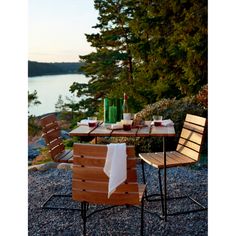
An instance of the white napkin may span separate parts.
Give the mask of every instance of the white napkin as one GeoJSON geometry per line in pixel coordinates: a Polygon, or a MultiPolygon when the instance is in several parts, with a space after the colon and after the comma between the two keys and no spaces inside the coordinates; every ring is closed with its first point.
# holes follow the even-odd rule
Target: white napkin
{"type": "Polygon", "coordinates": [[[106,161],[103,169],[105,173],[109,178],[108,191],[108,198],[110,197],[112,193],[116,190],[116,188],[126,180],[127,176],[127,160],[126,145],[125,143],[121,143],[119,144],[108,144],[107,147],[107,152],[106,161]]]}
{"type": "Polygon", "coordinates": [[[80,125],[88,125],[88,120],[86,119],[84,119],[79,122],[77,122],[78,127],[80,125]]]}
{"type": "MultiPolygon", "coordinates": [[[[155,120],[162,123],[160,124],[163,126],[173,126],[174,124],[174,123],[171,119],[168,119],[164,120],[155,120]]],[[[152,120],[151,125],[154,125],[154,121],[153,122],[152,120]]]]}
{"type": "Polygon", "coordinates": [[[162,126],[173,126],[174,124],[174,122],[170,119],[166,119],[168,120],[162,120],[162,126]]]}
{"type": "Polygon", "coordinates": [[[111,127],[111,129],[122,129],[124,127],[120,124],[112,124],[111,127]]]}

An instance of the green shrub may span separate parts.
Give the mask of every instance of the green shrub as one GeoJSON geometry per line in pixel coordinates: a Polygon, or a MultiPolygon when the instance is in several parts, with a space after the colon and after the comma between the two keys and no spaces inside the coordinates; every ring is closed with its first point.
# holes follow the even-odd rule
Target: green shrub
{"type": "MultiPolygon", "coordinates": [[[[208,116],[207,115],[207,109],[197,100],[195,96],[191,97],[185,97],[178,100],[174,98],[172,99],[163,99],[153,104],[146,106],[143,110],[136,114],[136,116],[144,120],[152,120],[152,115],[162,115],[164,119],[170,119],[174,121],[176,134],[175,138],[170,138],[166,139],[166,150],[175,150],[185,118],[187,113],[204,117],[208,116]]],[[[152,138],[139,138],[136,142],[137,152],[147,152],[162,151],[162,138],[150,137],[152,138]]],[[[207,152],[207,146],[206,137],[204,145],[203,152],[207,152]]]]}
{"type": "Polygon", "coordinates": [[[207,111],[208,103],[208,86],[207,84],[203,86],[196,96],[197,101],[204,106],[204,107],[207,111]]]}
{"type": "Polygon", "coordinates": [[[33,137],[39,135],[41,131],[41,128],[38,123],[38,119],[35,116],[31,115],[29,116],[28,117],[28,135],[29,137],[33,137]]]}
{"type": "Polygon", "coordinates": [[[71,149],[73,147],[74,141],[73,139],[65,139],[67,140],[63,140],[63,144],[64,144],[66,149],[71,149]]]}

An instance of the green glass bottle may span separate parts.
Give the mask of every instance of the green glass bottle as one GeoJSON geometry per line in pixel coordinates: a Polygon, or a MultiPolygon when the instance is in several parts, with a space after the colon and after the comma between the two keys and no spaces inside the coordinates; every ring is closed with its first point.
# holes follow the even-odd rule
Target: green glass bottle
{"type": "Polygon", "coordinates": [[[108,98],[104,98],[104,123],[109,123],[109,99],[108,98]]]}

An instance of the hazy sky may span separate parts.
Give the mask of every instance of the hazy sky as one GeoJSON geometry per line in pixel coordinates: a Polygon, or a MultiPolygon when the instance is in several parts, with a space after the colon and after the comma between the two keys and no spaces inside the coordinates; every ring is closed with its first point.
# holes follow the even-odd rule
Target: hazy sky
{"type": "Polygon", "coordinates": [[[91,27],[97,24],[98,13],[94,8],[93,0],[28,0],[29,18],[28,17],[29,26],[29,38],[28,53],[29,60],[45,62],[77,62],[79,59],[78,55],[84,55],[89,53],[93,50],[88,43],[84,34],[95,32],[97,31],[91,27]]]}

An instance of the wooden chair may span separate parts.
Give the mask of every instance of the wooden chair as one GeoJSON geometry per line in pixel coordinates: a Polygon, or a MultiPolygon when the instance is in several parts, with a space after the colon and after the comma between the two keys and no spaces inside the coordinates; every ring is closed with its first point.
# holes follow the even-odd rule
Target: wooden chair
{"type": "MultiPolygon", "coordinates": [[[[42,137],[44,138],[48,148],[49,148],[49,152],[53,161],[55,162],[62,163],[72,163],[73,161],[73,154],[72,150],[65,150],[65,147],[62,141],[61,134],[61,130],[57,122],[56,116],[54,114],[50,114],[40,119],[40,123],[42,127],[42,133],[43,131],[42,137]]],[[[69,209],[71,208],[57,207],[53,207],[47,206],[47,203],[54,197],[70,197],[71,199],[71,193],[70,195],[60,194],[53,194],[42,204],[42,208],[51,209],[69,209]]],[[[74,208],[70,209],[74,210],[74,208]]]]}
{"type": "MultiPolygon", "coordinates": [[[[200,117],[195,115],[187,114],[183,126],[177,146],[176,151],[172,151],[166,152],[166,168],[170,168],[179,166],[190,165],[195,163],[199,161],[201,148],[203,143],[203,139],[206,125],[206,118],[200,117]]],[[[153,201],[153,199],[151,200],[151,197],[156,196],[161,196],[162,208],[162,216],[164,212],[163,196],[160,170],[164,168],[164,157],[163,152],[159,152],[155,153],[140,153],[139,156],[142,161],[142,170],[144,183],[146,182],[145,177],[144,166],[144,162],[158,169],[158,173],[160,189],[160,194],[153,194],[148,196],[145,192],[145,197],[147,200],[153,201]]],[[[201,208],[196,210],[191,210],[183,212],[177,212],[167,215],[175,215],[193,212],[200,211],[208,209],[195,200],[188,196],[181,196],[183,197],[170,198],[166,198],[169,199],[188,198],[198,205],[201,208]]]]}
{"type": "Polygon", "coordinates": [[[96,212],[100,212],[101,210],[95,211],[87,215],[87,211],[89,203],[96,204],[113,205],[102,210],[106,210],[119,205],[141,205],[141,235],[143,235],[143,196],[145,188],[145,185],[141,185],[137,183],[136,166],[136,160],[134,146],[127,146],[127,178],[126,182],[120,185],[112,195],[108,199],[108,179],[103,170],[105,162],[107,150],[107,145],[87,144],[80,144],[76,143],[74,146],[74,157],[72,181],[72,199],[81,202],[81,214],[83,222],[83,234],[86,235],[86,219],[96,212]]]}
{"type": "Polygon", "coordinates": [[[53,161],[63,163],[72,163],[73,161],[73,154],[71,150],[65,150],[65,147],[62,141],[61,134],[61,130],[57,122],[56,116],[53,114],[44,117],[40,119],[40,123],[42,127],[42,131],[43,133],[42,137],[44,138],[48,148],[49,148],[49,152],[53,161]]]}

